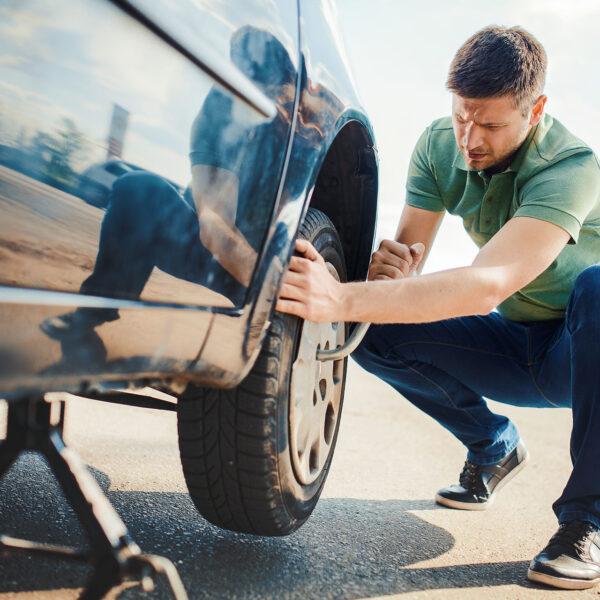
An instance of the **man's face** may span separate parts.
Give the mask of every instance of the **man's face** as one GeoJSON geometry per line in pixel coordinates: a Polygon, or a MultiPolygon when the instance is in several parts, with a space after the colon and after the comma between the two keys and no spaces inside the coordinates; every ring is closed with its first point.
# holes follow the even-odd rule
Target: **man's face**
{"type": "Polygon", "coordinates": [[[530,130],[541,118],[546,97],[540,97],[533,108],[524,116],[521,109],[515,107],[513,97],[507,96],[474,99],[464,98],[453,93],[452,116],[455,137],[459,148],[469,168],[497,172],[504,169],[509,165],[513,155],[525,140],[530,130]]]}

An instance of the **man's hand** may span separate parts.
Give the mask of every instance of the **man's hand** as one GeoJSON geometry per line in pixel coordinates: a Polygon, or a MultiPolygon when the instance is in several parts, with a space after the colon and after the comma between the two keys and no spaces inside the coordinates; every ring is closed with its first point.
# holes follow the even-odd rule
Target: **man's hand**
{"type": "Polygon", "coordinates": [[[276,305],[276,310],[295,315],[314,322],[336,322],[344,319],[342,314],[343,298],[343,285],[334,278],[328,270],[324,260],[314,247],[307,240],[296,240],[295,250],[302,256],[293,256],[276,305]]]}
{"type": "Polygon", "coordinates": [[[382,280],[399,279],[407,277],[413,273],[419,265],[424,255],[425,248],[424,244],[419,242],[410,246],[391,240],[383,240],[378,249],[372,256],[368,272],[368,280],[382,280]]]}

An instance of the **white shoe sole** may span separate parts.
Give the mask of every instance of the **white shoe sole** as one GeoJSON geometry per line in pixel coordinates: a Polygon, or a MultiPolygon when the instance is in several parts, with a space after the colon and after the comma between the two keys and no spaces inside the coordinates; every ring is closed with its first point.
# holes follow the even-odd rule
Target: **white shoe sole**
{"type": "Polygon", "coordinates": [[[557,588],[572,590],[577,590],[588,589],[593,587],[600,582],[600,577],[590,580],[582,580],[556,577],[528,569],[527,576],[529,580],[541,583],[557,588]]]}
{"type": "Polygon", "coordinates": [[[480,511],[485,510],[490,507],[494,500],[496,493],[517,474],[518,474],[529,461],[529,452],[527,451],[522,461],[503,478],[496,486],[491,496],[486,502],[476,503],[462,502],[446,498],[436,493],[435,499],[436,503],[447,507],[465,510],[469,510],[480,511]]]}

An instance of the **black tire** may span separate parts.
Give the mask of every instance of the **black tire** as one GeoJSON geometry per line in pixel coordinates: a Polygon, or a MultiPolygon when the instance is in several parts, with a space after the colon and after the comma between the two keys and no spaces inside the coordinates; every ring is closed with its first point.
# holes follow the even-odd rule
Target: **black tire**
{"type": "MultiPolygon", "coordinates": [[[[335,394],[339,401],[334,423],[325,421],[325,426],[330,443],[326,460],[322,457],[317,473],[303,478],[298,462],[300,453],[293,457],[290,423],[290,391],[292,366],[298,351],[303,329],[303,321],[289,315],[275,313],[260,354],[250,373],[236,388],[228,390],[203,388],[190,385],[179,399],[177,412],[180,453],[184,475],[190,495],[201,514],[213,524],[235,531],[264,535],[285,535],[300,527],[309,517],[317,503],[329,470],[337,437],[343,400],[346,366],[346,359],[338,361],[334,366],[336,378],[335,394]]],[[[311,241],[343,282],[347,278],[341,244],[335,228],[326,215],[316,209],[310,209],[298,235],[311,241]]],[[[345,325],[340,323],[341,335],[345,337],[345,325]]],[[[316,407],[316,395],[313,389],[311,399],[316,407]]]]}

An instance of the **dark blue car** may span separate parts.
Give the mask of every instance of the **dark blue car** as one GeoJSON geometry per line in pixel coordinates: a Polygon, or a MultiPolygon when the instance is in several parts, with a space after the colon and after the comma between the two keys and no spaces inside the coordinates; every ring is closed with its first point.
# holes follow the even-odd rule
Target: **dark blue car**
{"type": "Polygon", "coordinates": [[[298,235],[310,239],[339,280],[365,279],[375,231],[378,167],[372,127],[359,102],[336,25],[336,8],[331,0],[224,0],[219,2],[131,0],[32,0],[0,4],[2,27],[0,77],[0,396],[15,404],[50,391],[67,391],[97,399],[177,409],[181,461],[190,493],[202,515],[223,528],[260,534],[283,535],[299,527],[312,512],[323,486],[335,446],[344,392],[346,360],[317,362],[316,350],[339,347],[348,335],[347,323],[315,324],[273,312],[278,290],[298,235]],[[129,392],[140,387],[169,393],[171,402],[129,392]],[[128,165],[100,181],[111,165],[128,165]],[[86,197],[93,183],[103,199],[86,197]]]}

